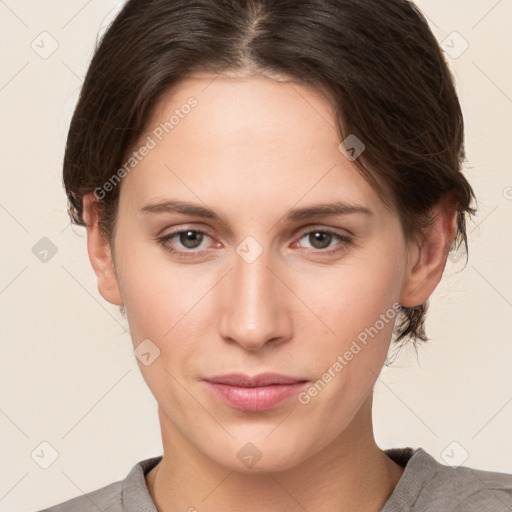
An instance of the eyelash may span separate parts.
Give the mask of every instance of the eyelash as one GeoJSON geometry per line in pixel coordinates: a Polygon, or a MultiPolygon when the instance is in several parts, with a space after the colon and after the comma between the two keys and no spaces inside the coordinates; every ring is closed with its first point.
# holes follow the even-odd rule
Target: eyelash
{"type": "MultiPolygon", "coordinates": [[[[196,250],[178,251],[169,247],[166,243],[177,235],[191,231],[195,233],[210,236],[208,232],[202,229],[197,228],[187,228],[172,232],[162,237],[157,237],[156,240],[166,251],[183,258],[193,257],[203,251],[196,250]]],[[[298,240],[303,238],[306,235],[313,233],[321,233],[331,235],[339,239],[340,242],[348,246],[352,243],[352,238],[341,234],[327,228],[320,229],[311,229],[302,233],[298,240]]],[[[319,254],[323,256],[327,256],[335,254],[342,250],[342,246],[335,249],[319,249],[311,251],[314,254],[319,254]]]]}

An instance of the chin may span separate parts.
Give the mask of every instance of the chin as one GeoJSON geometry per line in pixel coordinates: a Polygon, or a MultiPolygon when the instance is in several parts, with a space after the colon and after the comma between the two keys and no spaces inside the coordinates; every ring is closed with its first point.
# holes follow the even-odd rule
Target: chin
{"type": "Polygon", "coordinates": [[[202,451],[218,464],[240,473],[256,473],[285,471],[296,466],[312,454],[305,452],[305,444],[293,440],[288,431],[286,436],[277,436],[273,439],[267,438],[268,432],[258,437],[254,437],[244,436],[244,440],[231,439],[228,445],[218,445],[219,451],[211,453],[211,446],[208,447],[208,451],[202,451]]]}

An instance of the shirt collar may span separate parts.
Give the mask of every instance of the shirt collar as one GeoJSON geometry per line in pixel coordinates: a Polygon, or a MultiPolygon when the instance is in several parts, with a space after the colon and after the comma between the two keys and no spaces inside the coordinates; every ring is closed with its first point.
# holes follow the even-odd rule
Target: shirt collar
{"type": "Polygon", "coordinates": [[[149,492],[145,480],[145,475],[162,460],[162,456],[158,456],[146,459],[139,462],[133,467],[123,483],[122,494],[122,510],[126,512],[158,512],[149,492]]]}

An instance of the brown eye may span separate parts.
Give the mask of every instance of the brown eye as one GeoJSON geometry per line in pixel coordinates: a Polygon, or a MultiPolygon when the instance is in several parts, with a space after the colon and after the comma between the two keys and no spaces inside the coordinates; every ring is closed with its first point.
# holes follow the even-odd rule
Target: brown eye
{"type": "Polygon", "coordinates": [[[326,229],[316,229],[303,233],[300,240],[307,239],[308,243],[310,243],[313,249],[320,254],[332,254],[337,252],[347,245],[351,243],[351,238],[345,235],[326,229]],[[338,240],[338,244],[330,245],[334,241],[338,240]],[[332,246],[334,249],[328,251],[332,246]]]}
{"type": "Polygon", "coordinates": [[[157,239],[158,243],[162,245],[167,251],[178,255],[191,256],[201,251],[195,250],[199,248],[204,239],[204,235],[209,236],[206,231],[198,229],[185,229],[173,232],[157,239]]]}

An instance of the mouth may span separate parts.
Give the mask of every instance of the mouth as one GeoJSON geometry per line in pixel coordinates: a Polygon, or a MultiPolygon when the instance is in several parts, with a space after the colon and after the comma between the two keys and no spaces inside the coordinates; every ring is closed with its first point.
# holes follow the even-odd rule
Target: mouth
{"type": "Polygon", "coordinates": [[[304,379],[273,373],[264,373],[252,377],[244,374],[233,374],[210,377],[204,379],[207,386],[214,396],[226,404],[238,410],[258,412],[271,409],[295,396],[309,381],[304,379]]]}

